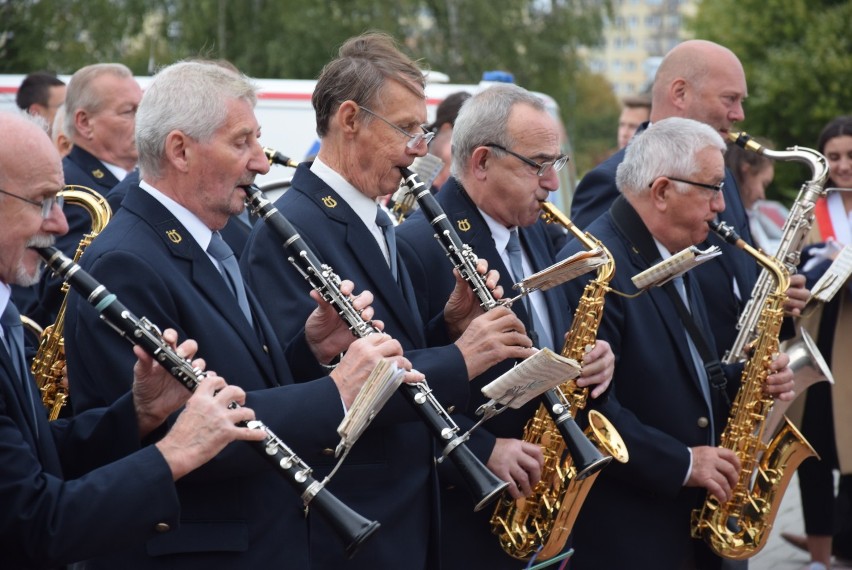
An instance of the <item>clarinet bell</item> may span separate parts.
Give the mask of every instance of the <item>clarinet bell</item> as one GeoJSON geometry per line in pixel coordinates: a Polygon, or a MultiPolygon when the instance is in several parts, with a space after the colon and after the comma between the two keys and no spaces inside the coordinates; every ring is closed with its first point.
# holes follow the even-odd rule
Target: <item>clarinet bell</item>
{"type": "Polygon", "coordinates": [[[345,551],[347,558],[352,558],[364,542],[371,537],[380,526],[379,522],[370,520],[357,513],[329,492],[323,489],[310,501],[309,506],[322,513],[324,519],[345,545],[345,551]]]}
{"type": "Polygon", "coordinates": [[[572,416],[561,421],[558,425],[577,472],[575,477],[578,481],[598,472],[612,460],[612,456],[602,454],[592,441],[588,438],[572,416]]]}
{"type": "Polygon", "coordinates": [[[502,480],[492,473],[473,453],[469,448],[460,444],[449,452],[449,456],[454,466],[458,469],[467,488],[475,502],[474,512],[478,512],[499,496],[502,491],[508,487],[508,483],[502,480]]]}

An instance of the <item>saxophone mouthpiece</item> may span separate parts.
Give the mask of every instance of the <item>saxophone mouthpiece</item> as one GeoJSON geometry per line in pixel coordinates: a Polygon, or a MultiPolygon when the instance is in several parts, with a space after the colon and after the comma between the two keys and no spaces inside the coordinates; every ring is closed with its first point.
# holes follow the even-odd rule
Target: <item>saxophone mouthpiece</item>
{"type": "Polygon", "coordinates": [[[707,222],[711,230],[728,243],[735,245],[742,241],[740,236],[736,232],[733,227],[724,222],[715,219],[707,222]]]}
{"type": "Polygon", "coordinates": [[[728,139],[732,142],[743,148],[759,154],[762,154],[765,149],[762,145],[757,142],[745,131],[728,131],[728,139]]]}
{"type": "Polygon", "coordinates": [[[289,157],[270,147],[264,147],[263,150],[268,160],[270,165],[276,164],[279,165],[294,168],[298,168],[298,163],[289,157]]]}

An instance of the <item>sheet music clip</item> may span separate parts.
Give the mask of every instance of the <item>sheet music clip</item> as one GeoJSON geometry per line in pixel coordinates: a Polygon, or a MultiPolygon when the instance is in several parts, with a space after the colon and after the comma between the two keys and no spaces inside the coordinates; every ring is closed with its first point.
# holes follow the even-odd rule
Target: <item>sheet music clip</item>
{"type": "Polygon", "coordinates": [[[335,450],[335,457],[339,458],[337,463],[327,478],[331,478],[346,457],[353,446],[370,424],[388,400],[398,388],[406,371],[397,367],[395,363],[382,359],[378,363],[362,387],[337,429],[341,439],[335,450]]]}
{"type": "Polygon", "coordinates": [[[481,392],[491,400],[478,407],[475,413],[482,418],[465,434],[468,435],[483,423],[510,408],[517,409],[548,391],[579,376],[581,367],[577,361],[560,355],[545,347],[482,388],[481,392]]]}
{"type": "Polygon", "coordinates": [[[518,295],[503,302],[508,306],[525,296],[535,291],[545,291],[585,274],[593,270],[607,262],[608,258],[601,247],[597,247],[591,250],[577,252],[568,258],[552,265],[532,275],[513,285],[513,288],[519,291],[518,295]]]}
{"type": "Polygon", "coordinates": [[[721,254],[721,249],[717,246],[711,246],[704,250],[694,246],[690,246],[632,277],[633,283],[640,291],[654,287],[659,287],[703,263],[721,254]]]}

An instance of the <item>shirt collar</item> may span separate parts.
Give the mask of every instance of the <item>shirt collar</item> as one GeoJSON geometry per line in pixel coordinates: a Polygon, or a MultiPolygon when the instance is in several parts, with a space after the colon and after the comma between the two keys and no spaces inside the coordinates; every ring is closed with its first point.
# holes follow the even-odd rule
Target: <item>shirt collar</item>
{"type": "Polygon", "coordinates": [[[316,157],[311,165],[310,170],[327,185],[335,191],[355,212],[368,228],[376,225],[377,202],[362,193],[338,173],[316,157]]]}
{"type": "Polygon", "coordinates": [[[118,166],[101,160],[102,164],[115,176],[117,180],[121,181],[128,175],[128,171],[118,166]]]}
{"type": "Polygon", "coordinates": [[[205,251],[209,245],[212,238],[212,230],[208,227],[193,213],[185,207],[172,199],[142,179],[139,184],[140,188],[149,194],[161,204],[173,215],[177,218],[195,240],[205,251]]]}
{"type": "Polygon", "coordinates": [[[479,210],[489,229],[497,251],[501,253],[505,251],[509,240],[511,231],[517,228],[508,228],[487,214],[483,210],[479,209],[479,210]]]}

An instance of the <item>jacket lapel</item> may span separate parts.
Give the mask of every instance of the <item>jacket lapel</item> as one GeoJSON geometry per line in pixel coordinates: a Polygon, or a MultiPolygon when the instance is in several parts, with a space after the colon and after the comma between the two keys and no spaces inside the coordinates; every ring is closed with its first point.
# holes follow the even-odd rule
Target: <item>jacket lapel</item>
{"type": "MultiPolygon", "coordinates": [[[[188,264],[188,276],[197,289],[238,334],[257,363],[259,368],[265,372],[265,380],[270,387],[278,385],[270,358],[265,354],[256,333],[241,311],[224,279],[205,252],[180,222],[164,207],[152,197],[137,187],[133,187],[122,206],[135,214],[152,227],[155,234],[160,238],[171,255],[183,261],[180,265],[188,264]]],[[[257,314],[260,310],[255,297],[246,291],[253,314],[257,314]]]]}
{"type": "MultiPolygon", "coordinates": [[[[516,292],[511,272],[505,265],[500,254],[497,250],[492,236],[487,224],[477,208],[461,186],[454,178],[450,181],[438,195],[439,201],[443,202],[448,219],[456,230],[462,242],[470,246],[477,257],[489,260],[489,270],[496,269],[500,275],[499,284],[503,289],[504,298],[512,298],[516,292]],[[444,197],[445,191],[450,193],[444,197]]],[[[523,302],[512,303],[512,309],[525,326],[530,327],[530,317],[523,302]]]]}
{"type": "MultiPolygon", "coordinates": [[[[610,210],[617,231],[623,235],[630,245],[629,253],[632,266],[628,269],[634,273],[630,277],[650,267],[661,259],[652,237],[633,208],[621,194],[616,200],[610,210]]],[[[679,358],[688,372],[693,385],[704,400],[704,398],[697,372],[694,365],[688,343],[686,330],[671,300],[663,289],[656,287],[643,294],[648,296],[658,312],[664,325],[675,344],[679,358]]],[[[626,302],[632,302],[629,298],[626,302]]]]}
{"type": "MultiPolygon", "coordinates": [[[[418,311],[411,307],[403,292],[403,287],[408,287],[411,300],[415,297],[410,280],[401,260],[397,259],[400,270],[400,285],[396,282],[374,237],[354,211],[336,192],[315,176],[295,184],[292,191],[302,192],[316,204],[317,208],[331,220],[342,226],[348,257],[356,262],[370,283],[355,283],[356,290],[367,289],[371,290],[376,298],[382,297],[385,305],[392,309],[389,314],[376,314],[376,318],[384,321],[395,320],[397,327],[401,328],[417,346],[423,346],[425,342],[423,327],[418,311]]],[[[331,267],[343,279],[351,278],[341,273],[345,268],[331,267]]]]}

